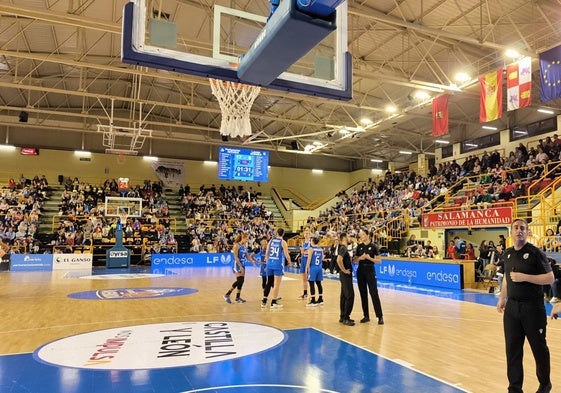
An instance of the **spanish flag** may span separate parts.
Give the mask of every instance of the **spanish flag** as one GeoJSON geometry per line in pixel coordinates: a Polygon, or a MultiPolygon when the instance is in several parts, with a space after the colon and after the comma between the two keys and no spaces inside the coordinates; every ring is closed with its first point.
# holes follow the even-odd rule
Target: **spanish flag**
{"type": "Polygon", "coordinates": [[[480,122],[483,123],[495,120],[502,117],[502,90],[503,68],[499,68],[498,70],[484,75],[479,78],[480,84],[480,122]]]}

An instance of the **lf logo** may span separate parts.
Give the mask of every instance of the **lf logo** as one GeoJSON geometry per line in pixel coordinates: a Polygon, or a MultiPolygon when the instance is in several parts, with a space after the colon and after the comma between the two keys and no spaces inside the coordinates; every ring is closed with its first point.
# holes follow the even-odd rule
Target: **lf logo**
{"type": "Polygon", "coordinates": [[[380,273],[382,274],[386,274],[393,277],[394,275],[395,277],[395,265],[385,265],[380,267],[380,273]]]}

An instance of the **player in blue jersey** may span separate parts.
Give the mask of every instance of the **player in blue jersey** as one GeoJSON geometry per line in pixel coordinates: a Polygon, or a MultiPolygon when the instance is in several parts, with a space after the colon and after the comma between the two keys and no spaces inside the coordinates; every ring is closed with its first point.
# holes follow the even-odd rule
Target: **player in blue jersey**
{"type": "Polygon", "coordinates": [[[308,251],[307,256],[307,264],[306,269],[310,290],[311,299],[307,306],[315,306],[323,304],[323,295],[322,297],[323,290],[322,286],[323,274],[323,249],[318,246],[320,238],[315,236],[312,240],[311,246],[308,251]],[[315,300],[315,284],[318,289],[318,301],[315,300]]]}
{"type": "Polygon", "coordinates": [[[234,274],[236,278],[236,280],[224,296],[225,301],[228,303],[232,303],[230,296],[233,291],[237,289],[235,301],[239,303],[244,303],[247,301],[240,297],[245,278],[245,264],[250,258],[247,252],[247,243],[249,237],[247,233],[242,233],[237,235],[232,251],[234,255],[234,260],[232,268],[234,274]]]}
{"type": "Polygon", "coordinates": [[[303,294],[297,300],[303,300],[307,299],[308,293],[308,280],[307,269],[308,251],[311,245],[311,239],[310,241],[311,236],[309,227],[306,227],[303,232],[304,239],[302,244],[300,248],[300,254],[301,256],[299,272],[301,274],[303,286],[303,294]]]}
{"type": "Polygon", "coordinates": [[[285,260],[290,266],[291,260],[286,241],[283,239],[284,231],[282,228],[278,228],[275,237],[268,242],[266,254],[267,276],[267,283],[265,287],[261,306],[266,307],[269,295],[273,288],[271,308],[279,308],[283,306],[277,302],[280,288],[280,284],[284,271],[285,260]]]}

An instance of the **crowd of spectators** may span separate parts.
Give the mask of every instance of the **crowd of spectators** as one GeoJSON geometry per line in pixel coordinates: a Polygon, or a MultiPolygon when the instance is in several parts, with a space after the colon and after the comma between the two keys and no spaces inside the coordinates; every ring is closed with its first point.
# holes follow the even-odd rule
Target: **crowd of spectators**
{"type": "Polygon", "coordinates": [[[12,252],[22,253],[27,252],[32,252],[37,249],[37,244],[35,240],[35,234],[38,228],[40,220],[42,204],[48,197],[48,183],[45,177],[34,176],[32,179],[28,179],[22,174],[17,182],[13,177],[8,181],[8,187],[0,190],[0,238],[3,244],[8,245],[12,252]]]}
{"type": "MultiPolygon", "coordinates": [[[[463,195],[462,208],[471,208],[526,195],[528,185],[561,159],[561,140],[555,135],[539,141],[537,145],[528,149],[522,142],[511,152],[501,155],[497,150],[467,157],[461,165],[454,160],[430,167],[427,176],[421,176],[410,170],[394,173],[387,171],[384,176],[349,192],[342,191],[337,194],[339,199],[334,206],[324,211],[317,218],[309,217],[307,225],[318,234],[335,237],[338,232],[347,231],[351,236],[361,228],[376,232],[379,237],[386,237],[385,226],[392,218],[403,216],[413,221],[424,211],[441,204],[454,203],[449,197],[469,183],[471,188],[463,195]]],[[[113,238],[117,220],[103,216],[105,196],[121,196],[143,198],[142,218],[138,219],[129,218],[123,225],[125,238],[138,239],[147,233],[161,246],[175,243],[175,237],[171,228],[168,203],[164,195],[162,183],[149,181],[121,190],[116,179],[109,179],[97,186],[74,178],[65,178],[62,183],[65,187],[59,207],[60,224],[56,230],[54,246],[71,248],[77,245],[86,245],[113,238]]],[[[257,192],[250,188],[213,185],[193,190],[188,186],[181,186],[179,190],[180,207],[185,217],[191,252],[219,252],[229,250],[238,231],[249,232],[251,245],[263,237],[270,237],[273,230],[273,214],[257,201],[257,192]]],[[[4,243],[28,250],[36,249],[34,238],[41,212],[41,204],[47,197],[48,184],[44,176],[27,179],[22,175],[18,182],[12,179],[0,195],[0,237],[4,243]]]]}
{"type": "MultiPolygon", "coordinates": [[[[334,206],[320,213],[318,217],[310,217],[306,224],[312,228],[317,234],[335,237],[338,232],[345,231],[351,234],[358,233],[359,228],[378,232],[379,237],[386,237],[385,224],[395,217],[404,216],[411,222],[415,222],[422,212],[437,206],[458,203],[450,197],[469,184],[469,189],[461,199],[461,208],[476,208],[500,201],[505,201],[526,195],[530,184],[552,168],[561,160],[561,140],[555,135],[539,141],[537,145],[528,149],[521,143],[513,151],[503,155],[497,150],[467,157],[461,165],[454,160],[431,167],[427,176],[421,176],[410,170],[394,173],[387,171],[383,177],[377,181],[370,181],[360,188],[348,192],[340,191],[336,196],[340,198],[334,206]]],[[[557,174],[550,173],[551,178],[557,174]]]]}
{"type": "Polygon", "coordinates": [[[181,209],[185,215],[187,222],[187,232],[189,236],[191,252],[224,252],[230,250],[237,232],[242,231],[249,234],[249,248],[254,244],[259,244],[259,239],[272,237],[273,231],[273,221],[274,217],[271,211],[265,208],[264,204],[257,201],[258,194],[250,186],[248,190],[241,186],[236,187],[232,186],[225,187],[222,183],[218,188],[213,184],[209,186],[201,185],[197,192],[193,192],[189,186],[181,186],[179,190],[181,209]]]}

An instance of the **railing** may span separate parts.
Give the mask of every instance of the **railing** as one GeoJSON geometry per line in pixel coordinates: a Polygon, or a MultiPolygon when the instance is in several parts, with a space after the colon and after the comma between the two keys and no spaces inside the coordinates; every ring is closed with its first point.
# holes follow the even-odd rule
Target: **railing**
{"type": "MultiPolygon", "coordinates": [[[[84,216],[62,215],[56,215],[52,217],[51,232],[54,233],[57,229],[57,221],[59,225],[65,220],[73,222],[80,221],[85,221],[94,217],[95,216],[84,216]]],[[[130,217],[131,219],[135,218],[139,218],[140,221],[143,227],[144,226],[148,225],[155,228],[160,222],[160,220],[169,220],[172,231],[175,232],[177,231],[177,220],[173,217],[157,217],[155,223],[145,223],[146,217],[130,217]]],[[[110,218],[116,221],[117,217],[110,217],[100,216],[103,218],[110,218]]]]}

